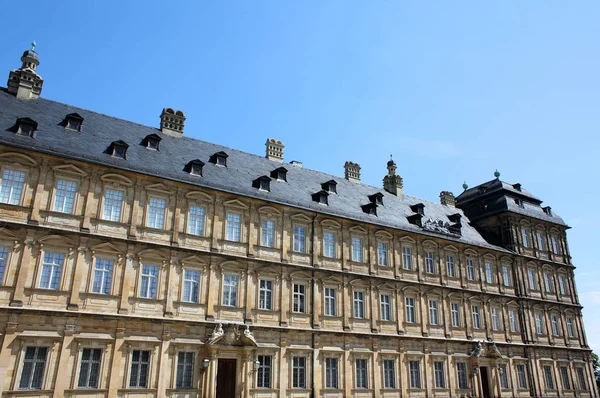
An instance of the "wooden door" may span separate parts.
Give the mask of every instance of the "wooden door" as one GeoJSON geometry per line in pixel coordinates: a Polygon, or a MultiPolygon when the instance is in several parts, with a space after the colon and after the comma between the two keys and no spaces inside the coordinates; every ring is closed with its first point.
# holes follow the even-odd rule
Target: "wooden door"
{"type": "Polygon", "coordinates": [[[217,377],[216,390],[216,398],[235,398],[236,382],[236,359],[218,359],[217,377]]]}

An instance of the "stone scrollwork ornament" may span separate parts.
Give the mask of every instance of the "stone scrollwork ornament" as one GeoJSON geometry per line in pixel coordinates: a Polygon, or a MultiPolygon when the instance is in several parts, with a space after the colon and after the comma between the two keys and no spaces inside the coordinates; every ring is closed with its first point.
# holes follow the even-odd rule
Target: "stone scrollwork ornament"
{"type": "Polygon", "coordinates": [[[475,347],[473,351],[471,352],[470,356],[473,357],[480,357],[482,354],[484,349],[482,344],[481,342],[477,342],[475,347]]]}
{"type": "Polygon", "coordinates": [[[212,333],[206,344],[212,344],[222,337],[224,334],[223,326],[220,322],[215,328],[212,333]]]}

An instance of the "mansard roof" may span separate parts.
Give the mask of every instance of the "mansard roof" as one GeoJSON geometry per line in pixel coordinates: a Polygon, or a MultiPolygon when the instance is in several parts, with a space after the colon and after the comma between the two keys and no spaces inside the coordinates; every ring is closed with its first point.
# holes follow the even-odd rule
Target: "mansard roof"
{"type": "Polygon", "coordinates": [[[507,252],[503,248],[489,244],[469,222],[465,217],[460,234],[446,234],[409,223],[407,217],[414,215],[411,206],[422,202],[425,206],[423,220],[447,224],[450,216],[459,213],[464,216],[461,210],[406,195],[398,197],[373,186],[361,183],[351,182],[346,179],[287,163],[276,162],[260,156],[185,136],[175,137],[163,133],[157,128],[146,126],[42,98],[31,100],[21,100],[11,95],[4,89],[0,89],[0,144],[98,164],[110,167],[159,177],[188,184],[256,198],[362,222],[435,236],[507,252]],[[287,183],[272,183],[270,192],[254,189],[252,183],[258,176],[269,175],[272,170],[284,166],[287,170],[287,183]],[[29,117],[38,121],[38,133],[34,139],[17,135],[10,131],[16,118],[29,117]],[[75,112],[85,119],[87,128],[80,134],[67,134],[60,123],[66,116],[75,112]],[[312,200],[312,195],[321,190],[321,183],[331,180],[337,181],[337,195],[330,195],[327,206],[312,200]],[[384,195],[383,205],[377,207],[377,215],[365,213],[362,208],[367,197],[378,191],[384,195]],[[112,142],[121,140],[129,144],[126,159],[110,156],[105,150],[112,142]],[[150,151],[137,144],[150,134],[158,134],[161,138],[161,151],[150,151]],[[201,177],[191,175],[183,170],[191,159],[198,159],[206,163],[201,177]],[[218,152],[228,153],[227,167],[219,167],[208,162],[209,157],[218,152]]]}

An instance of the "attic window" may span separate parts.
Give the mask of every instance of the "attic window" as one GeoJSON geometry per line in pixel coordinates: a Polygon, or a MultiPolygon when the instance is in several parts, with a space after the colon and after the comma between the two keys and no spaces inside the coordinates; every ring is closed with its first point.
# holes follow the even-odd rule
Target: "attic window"
{"type": "Polygon", "coordinates": [[[372,204],[381,205],[383,205],[383,194],[379,192],[376,193],[368,196],[369,200],[372,204]]]}
{"type": "Polygon", "coordinates": [[[202,176],[203,168],[203,167],[205,163],[198,159],[196,159],[191,161],[185,166],[184,171],[185,171],[192,175],[202,176]]]}
{"type": "Polygon", "coordinates": [[[361,207],[364,213],[365,213],[377,216],[377,204],[375,203],[370,203],[366,204],[361,206],[361,207]]]}
{"type": "Polygon", "coordinates": [[[545,206],[547,207],[543,207],[543,208],[544,214],[545,212],[548,216],[552,216],[552,214],[551,207],[549,206],[545,206]]]}
{"type": "Polygon", "coordinates": [[[126,152],[128,148],[128,144],[121,140],[117,141],[115,141],[111,143],[111,144],[107,150],[107,153],[114,157],[118,157],[121,158],[126,159],[126,152]]]}
{"type": "Polygon", "coordinates": [[[79,114],[75,113],[70,113],[72,114],[68,114],[65,118],[64,124],[65,128],[72,130],[78,131],[82,131],[81,130],[82,123],[84,119],[79,114]]]}
{"type": "Polygon", "coordinates": [[[267,176],[262,176],[253,181],[253,187],[260,189],[258,190],[266,191],[270,191],[270,183],[271,179],[267,176]]]}
{"type": "Polygon", "coordinates": [[[515,205],[516,203],[519,207],[524,208],[524,204],[522,200],[517,198],[515,200],[514,198],[515,205]]]}
{"type": "Polygon", "coordinates": [[[515,185],[514,183],[513,188],[516,190],[520,192],[522,191],[521,186],[521,184],[519,183],[516,184],[515,185]]]}
{"type": "Polygon", "coordinates": [[[328,200],[329,192],[325,191],[326,190],[322,190],[312,195],[312,200],[316,202],[321,204],[328,205],[328,200]]]}
{"type": "Polygon", "coordinates": [[[425,206],[421,203],[420,203],[410,206],[411,210],[415,213],[422,215],[424,215],[424,208],[425,206]]]}
{"type": "Polygon", "coordinates": [[[322,189],[327,192],[330,193],[336,193],[337,195],[337,182],[333,180],[330,180],[326,182],[321,184],[322,189]]]}
{"type": "Polygon", "coordinates": [[[38,125],[37,122],[32,119],[28,118],[18,118],[16,124],[16,134],[18,135],[25,136],[33,138],[33,137],[38,125]]]}
{"type": "Polygon", "coordinates": [[[142,140],[141,145],[145,146],[148,149],[159,151],[159,144],[162,138],[156,134],[151,134],[147,136],[142,140]]]}
{"type": "Polygon", "coordinates": [[[411,224],[416,225],[420,227],[422,227],[422,219],[423,215],[419,213],[418,213],[407,217],[408,222],[411,224]]]}
{"type": "Polygon", "coordinates": [[[287,181],[287,169],[286,169],[283,167],[279,167],[271,172],[270,176],[275,179],[281,181],[287,181]]]}
{"type": "Polygon", "coordinates": [[[448,218],[450,221],[454,223],[459,224],[461,223],[461,218],[462,218],[461,214],[457,213],[454,214],[450,215],[449,214],[448,218]]]}
{"type": "Polygon", "coordinates": [[[225,152],[221,151],[212,155],[209,160],[212,163],[218,166],[228,167],[227,166],[227,160],[228,156],[225,152]]]}

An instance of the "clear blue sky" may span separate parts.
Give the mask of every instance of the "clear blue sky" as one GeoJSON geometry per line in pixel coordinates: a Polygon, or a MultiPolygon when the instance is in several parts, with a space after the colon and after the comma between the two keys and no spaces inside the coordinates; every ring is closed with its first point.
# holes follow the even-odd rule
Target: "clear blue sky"
{"type": "Polygon", "coordinates": [[[570,224],[569,239],[589,339],[595,351],[600,351],[600,274],[596,263],[600,200],[600,190],[593,176],[599,171],[600,79],[600,3],[591,1],[413,2],[405,1],[190,1],[186,3],[141,1],[52,1],[4,2],[2,8],[0,68],[6,73],[19,65],[19,56],[36,39],[45,97],[157,127],[162,108],[169,106],[187,113],[186,135],[263,155],[266,137],[278,138],[286,143],[285,158],[303,161],[306,167],[342,175],[345,160],[361,163],[363,182],[380,186],[390,152],[394,154],[408,194],[437,202],[441,189],[460,193],[464,179],[472,186],[491,179],[497,167],[505,181],[522,183],[570,224]]]}

